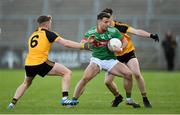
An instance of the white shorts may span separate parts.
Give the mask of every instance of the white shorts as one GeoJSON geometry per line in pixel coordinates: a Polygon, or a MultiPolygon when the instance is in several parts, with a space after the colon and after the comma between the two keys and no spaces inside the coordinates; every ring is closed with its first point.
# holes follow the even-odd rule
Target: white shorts
{"type": "Polygon", "coordinates": [[[102,69],[108,71],[109,72],[119,61],[115,59],[105,60],[101,60],[97,58],[93,57],[91,57],[90,63],[94,63],[98,65],[100,68],[101,71],[102,69]]]}

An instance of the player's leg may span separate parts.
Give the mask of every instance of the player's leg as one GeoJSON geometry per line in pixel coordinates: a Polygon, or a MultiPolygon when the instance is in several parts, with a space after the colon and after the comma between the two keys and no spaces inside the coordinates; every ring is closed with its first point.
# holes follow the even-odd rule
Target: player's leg
{"type": "Polygon", "coordinates": [[[127,63],[127,65],[133,73],[138,84],[138,86],[142,95],[143,99],[143,100],[145,107],[152,107],[146,95],[146,92],[144,79],[140,71],[140,68],[139,63],[137,58],[134,58],[130,59],[127,63]]]}
{"type": "Polygon", "coordinates": [[[112,102],[112,107],[117,107],[119,104],[120,103],[122,102],[123,98],[121,94],[120,94],[116,85],[113,81],[115,76],[109,73],[106,73],[105,79],[104,82],[108,89],[112,92],[115,97],[115,98],[112,102]]]}
{"type": "Polygon", "coordinates": [[[137,81],[138,85],[139,88],[142,94],[145,94],[146,93],[144,79],[140,71],[139,64],[137,58],[133,58],[129,60],[127,64],[127,65],[133,73],[137,81]]]}
{"type": "MultiPolygon", "coordinates": [[[[132,73],[128,67],[124,64],[120,62],[118,62],[110,71],[111,73],[118,76],[122,75],[124,77],[123,81],[124,79],[124,87],[126,91],[126,98],[128,98],[128,95],[131,100],[133,99],[130,98],[133,84],[132,79],[132,73]]],[[[139,108],[140,106],[140,105],[133,102],[131,105],[135,108],[139,108]]]]}
{"type": "Polygon", "coordinates": [[[133,81],[132,83],[132,73],[126,65],[120,62],[117,62],[116,66],[115,64],[114,66],[109,72],[114,75],[119,76],[123,76],[124,78],[125,84],[124,82],[124,87],[126,91],[126,92],[131,93],[133,81]]]}
{"type": "MultiPolygon", "coordinates": [[[[131,59],[136,57],[134,53],[134,51],[132,51],[130,52],[125,54],[121,56],[117,56],[118,61],[120,61],[122,63],[126,63],[127,65],[127,62],[131,59]]],[[[140,106],[140,105],[134,102],[131,96],[131,92],[126,92],[126,104],[131,105],[135,108],[139,108],[140,106]]],[[[125,85],[125,81],[124,79],[124,83],[125,85]]]]}
{"type": "Polygon", "coordinates": [[[82,78],[80,79],[75,88],[72,101],[73,101],[72,104],[72,105],[76,105],[77,103],[78,98],[81,96],[82,92],[84,89],[87,83],[93,78],[100,72],[100,68],[97,64],[93,63],[90,63],[85,70],[82,78]]]}
{"type": "Polygon", "coordinates": [[[35,77],[25,77],[23,83],[18,87],[12,100],[8,107],[8,109],[10,109],[14,108],[14,107],[18,100],[22,97],[25,92],[29,87],[31,85],[32,81],[34,78],[35,77]]]}
{"type": "Polygon", "coordinates": [[[114,96],[118,96],[119,94],[119,93],[118,89],[116,85],[113,81],[115,77],[115,76],[110,73],[106,73],[105,77],[104,82],[108,89],[112,92],[114,96]]]}
{"type": "Polygon", "coordinates": [[[70,87],[71,77],[72,71],[63,65],[58,63],[55,63],[53,67],[48,73],[48,75],[52,76],[59,75],[57,76],[62,76],[62,81],[61,79],[62,84],[61,82],[62,88],[62,98],[61,103],[62,105],[66,105],[71,102],[68,100],[68,92],[70,87]]]}

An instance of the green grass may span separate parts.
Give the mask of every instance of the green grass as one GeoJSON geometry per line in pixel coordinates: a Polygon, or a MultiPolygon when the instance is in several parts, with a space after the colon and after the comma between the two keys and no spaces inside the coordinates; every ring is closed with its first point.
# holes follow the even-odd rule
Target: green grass
{"type": "MultiPolygon", "coordinates": [[[[152,114],[156,113],[161,114],[175,114],[180,113],[180,87],[179,83],[180,79],[180,72],[149,71],[145,71],[142,73],[145,79],[149,98],[153,106],[152,110],[143,107],[142,99],[139,91],[137,87],[136,82],[134,82],[133,93],[133,97],[136,101],[136,102],[140,103],[142,107],[138,109],[135,109],[122,103],[116,108],[110,107],[110,103],[114,98],[112,94],[108,91],[103,82],[104,76],[104,72],[102,72],[97,76],[88,84],[84,93],[79,100],[80,102],[78,106],[74,108],[67,108],[60,105],[59,101],[61,98],[61,77],[48,77],[42,78],[37,76],[34,80],[32,85],[21,99],[17,104],[14,110],[10,111],[6,109],[8,104],[13,96],[15,91],[19,84],[23,81],[24,77],[24,70],[0,70],[0,114],[6,114],[4,113],[13,114],[21,114],[19,113],[28,114],[38,113],[41,114],[61,114],[59,113],[66,114],[122,114],[152,114]]],[[[73,91],[75,86],[77,82],[81,77],[83,72],[82,70],[74,70],[73,75],[70,92],[70,97],[72,97],[73,91]]],[[[123,96],[125,96],[125,92],[123,88],[122,82],[122,78],[116,78],[115,81],[117,84],[119,89],[123,96]]]]}

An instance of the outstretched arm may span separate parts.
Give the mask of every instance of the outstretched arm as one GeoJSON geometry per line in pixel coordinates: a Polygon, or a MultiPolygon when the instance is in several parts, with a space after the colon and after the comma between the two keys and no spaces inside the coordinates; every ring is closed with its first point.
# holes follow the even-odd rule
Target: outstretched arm
{"type": "Polygon", "coordinates": [[[150,37],[150,33],[140,29],[136,29],[132,27],[129,27],[128,32],[142,37],[150,37]]]}
{"type": "Polygon", "coordinates": [[[80,43],[73,41],[62,38],[61,38],[56,41],[56,42],[61,45],[65,47],[72,48],[80,49],[84,49],[88,50],[92,47],[94,47],[88,44],[90,43],[80,43]]]}
{"type": "Polygon", "coordinates": [[[132,27],[129,27],[129,28],[127,32],[137,35],[142,37],[151,38],[158,42],[159,42],[159,38],[157,34],[153,34],[146,31],[140,29],[136,29],[132,27]]]}
{"type": "Polygon", "coordinates": [[[82,43],[80,43],[73,41],[62,38],[61,38],[56,41],[56,42],[61,45],[65,47],[72,48],[82,49],[83,47],[82,48],[82,43]]]}

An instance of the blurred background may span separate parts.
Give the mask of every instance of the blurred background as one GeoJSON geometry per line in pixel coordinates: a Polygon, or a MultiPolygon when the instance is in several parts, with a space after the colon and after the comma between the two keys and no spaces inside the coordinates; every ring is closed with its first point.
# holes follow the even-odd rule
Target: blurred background
{"type": "MultiPolygon", "coordinates": [[[[151,70],[166,70],[166,59],[164,55],[164,51],[163,47],[162,42],[165,38],[166,32],[171,32],[174,40],[177,43],[173,46],[175,50],[174,65],[174,70],[180,70],[180,6],[180,0],[32,0],[0,0],[0,68],[23,68],[24,60],[27,50],[27,41],[32,32],[37,28],[36,20],[39,15],[51,15],[53,18],[53,30],[57,32],[62,36],[67,39],[79,42],[83,36],[83,35],[88,29],[96,24],[96,16],[99,12],[105,8],[112,8],[114,11],[114,15],[116,20],[126,23],[135,28],[139,28],[159,35],[160,39],[159,43],[154,42],[152,39],[142,38],[137,37],[132,35],[134,43],[136,47],[136,56],[138,57],[142,69],[151,70]]],[[[54,45],[50,54],[49,58],[54,61],[57,61],[71,68],[77,68],[84,67],[89,61],[91,54],[90,52],[86,51],[75,50],[66,48],[56,45],[54,45]]]]}

